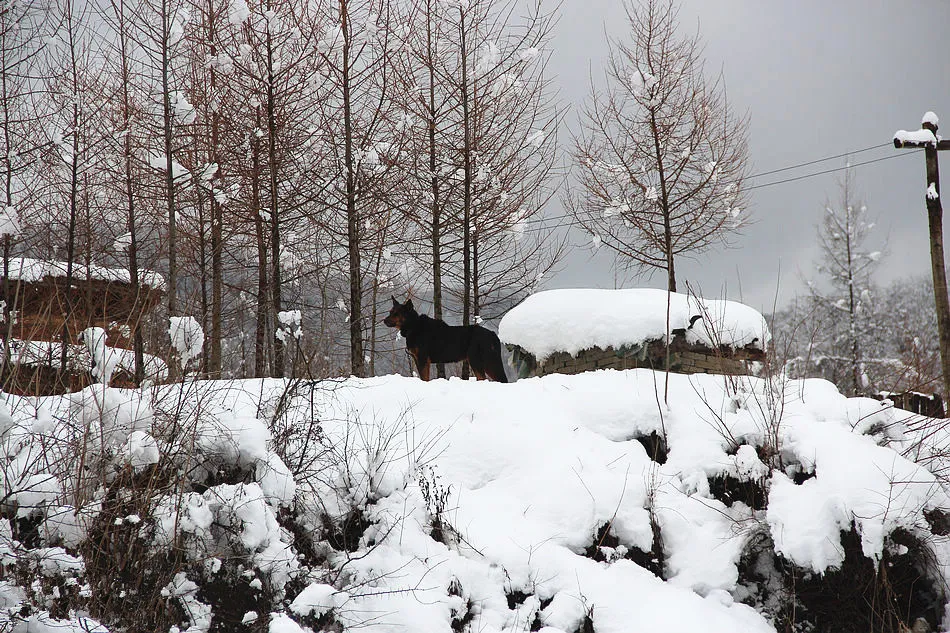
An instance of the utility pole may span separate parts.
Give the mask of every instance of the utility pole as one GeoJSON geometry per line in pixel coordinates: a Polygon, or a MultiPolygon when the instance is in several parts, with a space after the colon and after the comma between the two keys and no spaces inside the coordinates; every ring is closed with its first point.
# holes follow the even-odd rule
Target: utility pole
{"type": "Polygon", "coordinates": [[[926,161],[926,174],[927,186],[925,198],[929,222],[930,245],[934,292],[938,324],[940,350],[944,389],[943,398],[945,403],[950,396],[950,301],[948,291],[943,241],[942,206],[940,200],[940,193],[938,159],[937,151],[950,150],[950,141],[941,139],[937,136],[938,118],[933,112],[927,112],[923,117],[920,130],[911,132],[900,130],[895,133],[893,141],[896,148],[924,149],[926,161]]]}

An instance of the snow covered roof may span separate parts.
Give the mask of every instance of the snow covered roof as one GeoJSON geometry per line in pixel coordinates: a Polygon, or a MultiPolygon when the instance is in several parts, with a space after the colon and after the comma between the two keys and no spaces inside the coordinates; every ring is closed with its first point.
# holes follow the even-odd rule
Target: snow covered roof
{"type": "MultiPolygon", "coordinates": [[[[45,278],[58,278],[65,277],[67,273],[67,262],[35,259],[26,257],[12,257],[9,261],[9,275],[11,279],[15,279],[25,282],[37,282],[45,278]]],[[[74,262],[72,274],[76,280],[91,280],[124,283],[131,284],[131,276],[128,269],[111,268],[95,265],[86,266],[74,262]]],[[[147,270],[139,270],[139,280],[141,284],[160,290],[165,290],[165,281],[159,273],[147,270]]]]}
{"type": "Polygon", "coordinates": [[[723,345],[738,348],[749,346],[764,350],[770,338],[767,323],[761,314],[751,307],[732,301],[700,299],[692,296],[655,289],[560,289],[536,293],[507,313],[499,325],[499,336],[503,343],[516,345],[529,352],[539,361],[556,352],[562,351],[574,355],[585,349],[635,345],[646,341],[663,339],[667,332],[666,317],[668,296],[670,301],[669,331],[685,329],[687,342],[704,344],[713,348],[723,345]],[[694,316],[702,316],[690,327],[694,316]]]}

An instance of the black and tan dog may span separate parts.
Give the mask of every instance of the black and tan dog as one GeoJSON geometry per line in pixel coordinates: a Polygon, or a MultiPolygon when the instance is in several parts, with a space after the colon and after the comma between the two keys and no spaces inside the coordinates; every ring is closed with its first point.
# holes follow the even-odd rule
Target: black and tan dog
{"type": "Polygon", "coordinates": [[[418,314],[409,298],[403,305],[392,296],[393,305],[389,314],[383,321],[385,325],[399,329],[406,342],[407,350],[414,359],[420,376],[425,381],[430,380],[430,363],[449,363],[467,360],[477,379],[486,379],[508,383],[502,362],[500,341],[495,333],[479,325],[451,326],[441,320],[418,314]]]}

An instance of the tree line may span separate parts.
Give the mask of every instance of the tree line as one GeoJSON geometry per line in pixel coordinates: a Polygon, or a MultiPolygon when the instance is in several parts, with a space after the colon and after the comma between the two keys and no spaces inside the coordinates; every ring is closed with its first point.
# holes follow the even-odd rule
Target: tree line
{"type": "Polygon", "coordinates": [[[566,111],[557,100],[549,64],[556,13],[535,0],[13,0],[0,7],[0,109],[4,218],[4,265],[18,255],[66,262],[67,287],[77,265],[96,264],[128,269],[134,286],[148,269],[165,276],[165,303],[148,326],[134,329],[138,379],[144,350],[167,350],[167,316],[193,315],[206,333],[199,367],[206,376],[281,376],[304,369],[315,375],[369,375],[402,366],[392,334],[378,328],[390,294],[412,294],[431,303],[433,316],[467,324],[496,318],[536,288],[565,252],[564,232],[541,223],[546,202],[560,195],[576,224],[631,264],[663,270],[675,290],[674,257],[724,241],[743,224],[747,120],[733,117],[720,82],[706,78],[698,36],[679,37],[676,4],[658,0],[628,5],[629,39],[612,42],[604,94],[594,90],[568,161],[561,161],[557,131],[566,111]],[[573,169],[572,187],[561,188],[573,169]]]}

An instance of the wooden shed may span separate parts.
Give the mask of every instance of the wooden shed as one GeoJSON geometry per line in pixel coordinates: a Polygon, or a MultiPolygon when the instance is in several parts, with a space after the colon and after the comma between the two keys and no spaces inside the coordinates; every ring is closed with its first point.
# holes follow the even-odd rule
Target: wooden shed
{"type": "MultiPolygon", "coordinates": [[[[0,299],[3,303],[2,318],[3,361],[0,386],[4,391],[40,395],[79,389],[92,382],[78,336],[87,327],[101,327],[107,332],[109,347],[131,351],[135,332],[145,316],[164,297],[165,285],[161,276],[151,271],[140,271],[138,285],[133,284],[128,270],[92,265],[73,264],[70,281],[67,285],[67,262],[15,257],[3,262],[0,280],[0,299]],[[64,325],[67,336],[67,365],[64,372],[61,363],[64,325]]],[[[120,365],[119,381],[131,369],[120,365]]]]}

